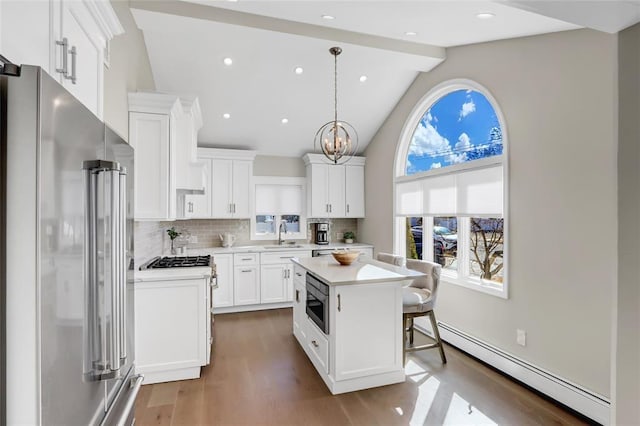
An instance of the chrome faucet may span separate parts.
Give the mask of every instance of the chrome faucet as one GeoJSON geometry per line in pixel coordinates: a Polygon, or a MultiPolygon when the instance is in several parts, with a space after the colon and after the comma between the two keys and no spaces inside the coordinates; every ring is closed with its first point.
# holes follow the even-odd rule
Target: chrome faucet
{"type": "Polygon", "coordinates": [[[286,222],[286,221],[282,220],[279,226],[278,233],[278,245],[282,245],[285,241],[282,237],[282,231],[284,227],[284,229],[285,235],[287,231],[286,222]]]}

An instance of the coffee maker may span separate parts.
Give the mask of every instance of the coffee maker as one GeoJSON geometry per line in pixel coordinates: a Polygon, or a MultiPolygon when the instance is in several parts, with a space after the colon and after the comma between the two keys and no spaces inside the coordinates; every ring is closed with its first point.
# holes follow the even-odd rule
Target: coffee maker
{"type": "Polygon", "coordinates": [[[329,223],[314,223],[315,231],[315,243],[317,244],[324,245],[329,244],[329,223]]]}

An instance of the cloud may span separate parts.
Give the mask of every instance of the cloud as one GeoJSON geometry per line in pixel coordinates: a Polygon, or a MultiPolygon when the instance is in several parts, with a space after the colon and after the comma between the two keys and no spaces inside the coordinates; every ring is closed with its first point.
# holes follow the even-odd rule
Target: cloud
{"type": "Polygon", "coordinates": [[[441,163],[439,162],[435,163],[432,163],[431,168],[432,169],[438,169],[442,167],[441,163]]]}
{"type": "Polygon", "coordinates": [[[410,146],[409,153],[418,156],[423,156],[428,155],[432,157],[445,154],[451,151],[451,145],[448,139],[439,134],[436,128],[429,123],[424,123],[421,121],[413,135],[412,142],[410,146]]]}
{"type": "Polygon", "coordinates": [[[465,151],[469,148],[471,147],[471,143],[470,138],[467,134],[463,132],[459,137],[458,141],[455,145],[455,150],[459,152],[461,151],[465,151]]]}
{"type": "Polygon", "coordinates": [[[464,103],[463,104],[459,113],[459,120],[457,121],[460,121],[468,115],[476,111],[476,106],[472,99],[468,97],[468,100],[464,103]]]}

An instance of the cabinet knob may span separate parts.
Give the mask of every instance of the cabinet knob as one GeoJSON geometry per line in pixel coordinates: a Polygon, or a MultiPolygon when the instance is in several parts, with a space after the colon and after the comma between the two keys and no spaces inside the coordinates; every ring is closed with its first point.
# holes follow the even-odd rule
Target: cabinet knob
{"type": "Polygon", "coordinates": [[[316,348],[320,346],[319,345],[316,340],[312,340],[311,342],[316,348]]]}

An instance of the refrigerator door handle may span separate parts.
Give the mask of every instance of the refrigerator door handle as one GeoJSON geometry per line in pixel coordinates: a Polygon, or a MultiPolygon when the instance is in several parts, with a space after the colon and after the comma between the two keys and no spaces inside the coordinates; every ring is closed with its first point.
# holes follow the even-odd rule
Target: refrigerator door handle
{"type": "Polygon", "coordinates": [[[120,359],[122,364],[126,363],[127,354],[126,343],[126,333],[127,327],[126,322],[127,316],[126,312],[127,302],[127,272],[128,268],[127,255],[126,221],[127,215],[127,194],[126,190],[127,186],[127,176],[126,171],[123,167],[119,173],[119,208],[120,212],[118,225],[119,231],[119,243],[118,247],[119,251],[120,265],[119,273],[120,277],[120,298],[119,302],[120,308],[120,359]]]}
{"type": "Polygon", "coordinates": [[[118,400],[126,395],[126,400],[123,404],[117,403],[108,411],[99,426],[115,425],[120,426],[125,426],[134,407],[135,402],[141,386],[144,379],[144,375],[138,375],[130,378],[129,383],[123,383],[119,392],[115,399],[118,400]]]}
{"type": "Polygon", "coordinates": [[[110,338],[109,365],[111,370],[118,370],[121,364],[120,360],[121,326],[121,301],[120,297],[121,289],[121,277],[120,234],[120,177],[119,170],[109,170],[110,196],[110,232],[111,236],[110,247],[111,250],[109,262],[110,266],[110,311],[111,317],[110,338]]]}
{"type": "Polygon", "coordinates": [[[118,377],[122,361],[124,334],[122,320],[125,308],[123,301],[125,274],[125,259],[122,253],[124,248],[121,207],[122,200],[121,187],[121,166],[116,162],[96,160],[83,162],[86,183],[85,204],[85,272],[86,316],[85,325],[84,376],[86,381],[99,381],[118,377]]]}

